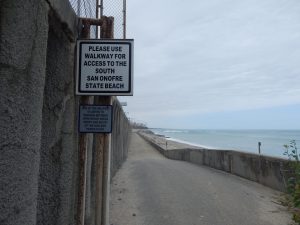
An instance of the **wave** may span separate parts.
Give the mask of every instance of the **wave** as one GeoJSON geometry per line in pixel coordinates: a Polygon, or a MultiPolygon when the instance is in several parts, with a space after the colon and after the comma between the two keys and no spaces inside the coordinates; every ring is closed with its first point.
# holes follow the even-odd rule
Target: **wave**
{"type": "Polygon", "coordinates": [[[189,133],[189,131],[187,130],[165,130],[162,132],[167,133],[189,133]]]}
{"type": "Polygon", "coordinates": [[[167,140],[169,140],[180,143],[185,144],[186,144],[197,147],[208,149],[222,149],[220,148],[219,148],[211,146],[203,145],[195,143],[182,140],[174,138],[172,138],[168,137],[167,140]]]}

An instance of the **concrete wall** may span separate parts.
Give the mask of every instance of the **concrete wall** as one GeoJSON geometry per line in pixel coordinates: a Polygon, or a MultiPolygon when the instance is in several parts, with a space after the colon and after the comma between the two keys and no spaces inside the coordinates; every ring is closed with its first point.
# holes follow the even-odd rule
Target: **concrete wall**
{"type": "MultiPolygon", "coordinates": [[[[0,151],[0,225],[14,225],[57,224],[61,225],[76,224],[78,173],[78,144],[77,117],[79,98],[74,95],[74,62],[75,42],[78,36],[78,20],[68,0],[29,0],[25,1],[13,0],[2,0],[0,6],[0,36],[0,151]]],[[[127,144],[130,127],[122,109],[117,100],[114,100],[114,128],[112,136],[112,174],[116,171],[127,156],[127,144]]],[[[93,147],[93,136],[89,135],[89,141],[87,170],[86,219],[88,224],[93,224],[95,187],[95,153],[93,147]]]]}
{"type": "Polygon", "coordinates": [[[114,101],[113,106],[113,120],[116,121],[113,125],[112,139],[111,162],[111,176],[113,177],[124,161],[126,160],[128,153],[129,142],[131,137],[131,128],[130,123],[123,110],[122,111],[122,106],[121,106],[119,101],[114,101]]]}
{"type": "Polygon", "coordinates": [[[166,150],[161,147],[152,140],[149,136],[142,133],[138,133],[162,154],[166,157],[172,159],[190,162],[194,164],[207,166],[234,174],[247,179],[257,182],[274,189],[285,192],[286,190],[284,172],[288,166],[288,160],[249,153],[225,150],[193,149],[188,149],[166,150]]]}
{"type": "Polygon", "coordinates": [[[0,147],[1,151],[0,158],[0,224],[36,224],[37,220],[37,205],[38,183],[40,159],[43,99],[46,76],[47,43],[48,35],[48,13],[49,7],[45,1],[33,0],[24,1],[12,0],[1,1],[0,13],[1,17],[0,61],[1,65],[0,84],[0,135],[0,147]]]}
{"type": "Polygon", "coordinates": [[[48,18],[49,27],[48,32],[45,81],[43,98],[40,158],[39,175],[38,179],[39,185],[38,193],[37,224],[66,224],[75,217],[73,211],[77,189],[77,178],[76,174],[77,154],[77,124],[76,120],[77,112],[76,106],[77,100],[74,95],[73,89],[74,85],[73,78],[74,51],[75,43],[70,40],[61,27],[61,21],[55,15],[53,11],[50,11],[48,18]]]}

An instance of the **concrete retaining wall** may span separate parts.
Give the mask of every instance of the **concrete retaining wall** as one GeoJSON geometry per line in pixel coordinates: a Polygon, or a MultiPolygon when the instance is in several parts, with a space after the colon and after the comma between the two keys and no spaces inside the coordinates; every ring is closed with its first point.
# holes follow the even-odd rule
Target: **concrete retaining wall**
{"type": "Polygon", "coordinates": [[[169,159],[186,161],[194,164],[207,166],[234,174],[247,179],[257,182],[274,189],[285,192],[286,190],[284,175],[284,171],[288,168],[288,160],[249,153],[225,150],[196,149],[188,149],[166,150],[157,144],[147,135],[143,135],[143,133],[138,133],[162,154],[169,159]]]}
{"type": "Polygon", "coordinates": [[[115,121],[113,124],[112,140],[111,153],[111,176],[112,178],[125,160],[126,160],[128,153],[129,142],[131,137],[131,128],[130,123],[128,119],[125,114],[119,101],[114,101],[113,106],[113,121],[115,121]]]}
{"type": "MultiPolygon", "coordinates": [[[[75,42],[79,33],[77,29],[78,19],[68,0],[30,0],[26,1],[12,0],[2,0],[0,6],[1,25],[0,30],[0,160],[0,225],[29,225],[44,224],[59,225],[76,224],[78,174],[78,146],[77,115],[79,103],[79,98],[74,95],[74,62],[75,42]]],[[[128,137],[130,130],[128,121],[117,99],[113,102],[114,106],[111,167],[112,175],[118,169],[127,156],[128,137]]],[[[89,135],[87,161],[86,224],[94,224],[95,174],[95,155],[93,147],[93,135],[89,135]]]]}

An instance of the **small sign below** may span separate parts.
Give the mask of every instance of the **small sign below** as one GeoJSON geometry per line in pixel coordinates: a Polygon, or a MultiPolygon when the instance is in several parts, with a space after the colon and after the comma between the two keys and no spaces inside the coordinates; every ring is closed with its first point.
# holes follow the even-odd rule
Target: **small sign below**
{"type": "Polygon", "coordinates": [[[77,40],[77,64],[76,69],[77,73],[76,80],[76,95],[104,95],[109,96],[116,95],[114,96],[123,95],[133,95],[133,39],[92,39],[90,40],[77,40]]]}
{"type": "Polygon", "coordinates": [[[79,132],[82,133],[111,133],[112,131],[112,106],[110,105],[80,105],[79,116],[79,132]]]}

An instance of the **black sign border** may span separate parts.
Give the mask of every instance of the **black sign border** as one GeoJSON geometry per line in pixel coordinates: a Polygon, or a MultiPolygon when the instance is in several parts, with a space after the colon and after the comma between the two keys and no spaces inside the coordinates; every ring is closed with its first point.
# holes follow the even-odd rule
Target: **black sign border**
{"type": "Polygon", "coordinates": [[[112,133],[113,127],[112,128],[113,124],[113,106],[111,105],[102,105],[86,104],[80,104],[79,106],[79,110],[78,125],[78,132],[81,133],[99,133],[108,134],[112,133]],[[110,125],[111,128],[109,132],[84,132],[80,131],[80,120],[81,107],[83,107],[84,106],[100,106],[109,107],[111,111],[111,122],[110,120],[111,125],[110,123],[111,127],[110,125]]]}
{"type": "Polygon", "coordinates": [[[131,40],[123,41],[118,40],[116,41],[112,41],[117,39],[111,39],[107,40],[101,39],[101,42],[99,39],[96,41],[92,39],[91,40],[85,39],[79,39],[80,42],[78,48],[79,46],[79,53],[78,58],[79,56],[78,63],[79,61],[78,70],[78,86],[77,88],[79,96],[81,94],[116,94],[120,93],[123,94],[128,94],[132,93],[132,45],[131,40]],[[128,91],[87,91],[81,90],[80,83],[81,85],[81,66],[82,58],[81,60],[82,46],[84,44],[120,44],[125,45],[123,44],[129,45],[129,86],[128,91]]]}

